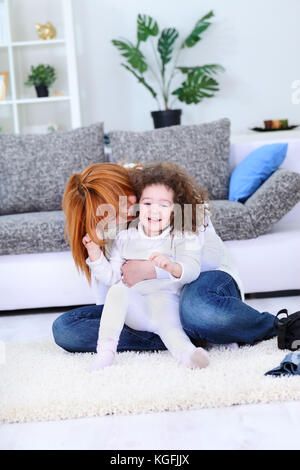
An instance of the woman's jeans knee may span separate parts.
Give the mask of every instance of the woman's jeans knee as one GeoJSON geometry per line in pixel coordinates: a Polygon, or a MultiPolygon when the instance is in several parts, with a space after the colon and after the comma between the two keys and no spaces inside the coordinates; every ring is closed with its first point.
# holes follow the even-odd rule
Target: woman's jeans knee
{"type": "Polygon", "coordinates": [[[96,348],[101,315],[103,306],[85,306],[67,312],[58,317],[54,322],[52,328],[54,339],[57,345],[70,352],[96,352],[96,348]]]}
{"type": "Polygon", "coordinates": [[[219,270],[202,272],[197,280],[185,286],[181,295],[180,304],[180,314],[182,325],[189,336],[196,340],[206,340],[213,343],[224,344],[235,342],[252,344],[256,341],[272,337],[276,334],[274,327],[274,316],[267,312],[261,313],[248,305],[241,300],[240,292],[235,281],[228,273],[219,270]]]}
{"type": "MultiPolygon", "coordinates": [[[[54,321],[52,330],[55,341],[57,345],[70,352],[96,352],[100,324],[103,305],[92,305],[78,308],[67,312],[63,314],[54,321]]],[[[131,350],[136,351],[165,350],[166,348],[159,336],[153,333],[134,330],[125,325],[121,333],[118,345],[118,352],[131,350]]]]}

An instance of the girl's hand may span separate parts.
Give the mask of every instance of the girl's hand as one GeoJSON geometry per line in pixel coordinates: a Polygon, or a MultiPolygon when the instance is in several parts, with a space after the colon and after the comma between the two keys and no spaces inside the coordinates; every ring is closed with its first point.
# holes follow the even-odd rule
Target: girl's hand
{"type": "Polygon", "coordinates": [[[88,234],[87,234],[83,237],[82,242],[83,244],[87,250],[89,257],[91,262],[95,261],[101,257],[101,250],[99,246],[91,240],[88,234]]]}
{"type": "Polygon", "coordinates": [[[170,270],[173,263],[169,258],[169,257],[160,253],[154,253],[150,256],[149,261],[151,261],[158,267],[164,269],[168,271],[170,270]]]}
{"type": "Polygon", "coordinates": [[[154,253],[150,256],[149,260],[153,262],[156,266],[165,270],[169,272],[173,277],[180,278],[182,274],[182,266],[178,263],[171,261],[168,256],[158,253],[154,253]]]}

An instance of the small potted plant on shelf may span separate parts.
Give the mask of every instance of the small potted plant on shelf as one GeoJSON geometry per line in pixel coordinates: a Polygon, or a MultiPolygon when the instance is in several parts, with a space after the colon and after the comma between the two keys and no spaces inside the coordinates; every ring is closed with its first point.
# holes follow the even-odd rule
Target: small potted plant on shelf
{"type": "Polygon", "coordinates": [[[211,24],[210,20],[215,14],[211,11],[197,21],[191,33],[184,40],[177,41],[179,34],[175,28],[164,28],[159,35],[158,23],[150,16],[139,14],[137,20],[137,41],[135,45],[128,40],[112,40],[113,45],[119,49],[126,62],[120,64],[128,71],[149,91],[158,104],[158,110],[151,113],[155,128],[180,124],[181,109],[173,109],[174,102],[178,100],[187,104],[200,103],[203,99],[212,97],[219,89],[219,84],[215,78],[216,74],[225,69],[219,64],[210,64],[199,66],[178,66],[183,51],[196,45],[202,38],[202,34],[211,24]],[[142,44],[149,40],[153,56],[150,60],[146,58],[141,49],[142,44]],[[180,74],[184,76],[181,84],[172,90],[171,85],[173,80],[177,81],[180,74]],[[158,37],[156,44],[152,38],[158,37]],[[173,102],[170,101],[173,96],[173,102]]]}
{"type": "Polygon", "coordinates": [[[54,83],[57,78],[57,74],[53,66],[48,65],[40,64],[35,67],[31,65],[31,73],[28,77],[27,81],[25,82],[25,86],[29,87],[34,85],[38,97],[49,97],[49,87],[54,83]]]}

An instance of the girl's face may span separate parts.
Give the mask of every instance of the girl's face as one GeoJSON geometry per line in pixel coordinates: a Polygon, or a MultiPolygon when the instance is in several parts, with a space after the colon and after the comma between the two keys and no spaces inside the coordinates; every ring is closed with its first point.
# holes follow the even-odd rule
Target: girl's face
{"type": "Polygon", "coordinates": [[[140,212],[139,217],[147,236],[157,236],[166,228],[170,225],[170,219],[174,204],[174,194],[173,190],[162,184],[154,184],[144,188],[139,203],[139,210],[140,212]]]}

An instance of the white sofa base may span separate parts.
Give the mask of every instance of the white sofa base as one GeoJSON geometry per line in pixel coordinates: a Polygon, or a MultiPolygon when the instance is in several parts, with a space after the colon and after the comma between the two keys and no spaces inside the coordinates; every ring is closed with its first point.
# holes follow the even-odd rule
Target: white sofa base
{"type": "Polygon", "coordinates": [[[95,303],[95,297],[92,289],[88,284],[84,277],[79,275],[76,269],[70,252],[57,252],[53,253],[10,255],[0,257],[0,268],[1,290],[0,310],[28,309],[88,304],[95,303]]]}
{"type": "Polygon", "coordinates": [[[245,293],[255,293],[279,291],[292,290],[300,290],[300,227],[286,227],[277,225],[276,232],[272,232],[254,239],[225,242],[229,248],[236,266],[237,267],[245,289],[245,293]]]}
{"type": "MultiPolygon", "coordinates": [[[[0,312],[21,309],[27,309],[70,306],[91,304],[95,304],[95,295],[93,289],[82,275],[78,274],[70,252],[60,252],[56,253],[11,255],[0,257],[0,269],[1,289],[0,312]]],[[[246,293],[256,293],[300,289],[300,227],[286,223],[283,218],[281,223],[277,224],[272,232],[254,239],[225,242],[229,249],[240,274],[246,293]]],[[[100,297],[104,303],[107,290],[103,285],[103,291],[100,297]]]]}

